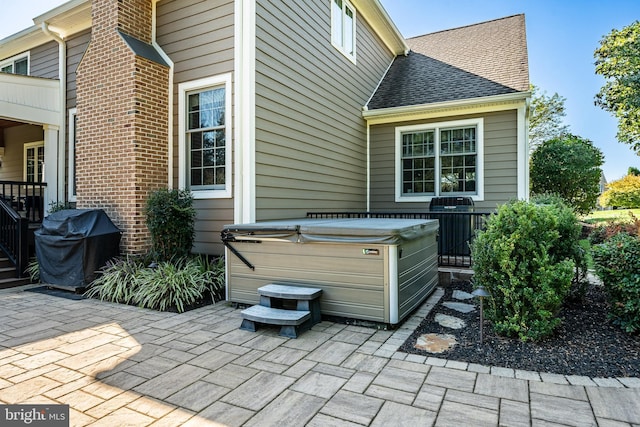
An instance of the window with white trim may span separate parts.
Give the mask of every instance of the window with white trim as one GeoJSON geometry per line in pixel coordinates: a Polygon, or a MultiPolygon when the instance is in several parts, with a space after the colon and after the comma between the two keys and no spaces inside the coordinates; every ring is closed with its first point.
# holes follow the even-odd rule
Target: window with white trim
{"type": "Polygon", "coordinates": [[[332,44],[341,52],[351,60],[355,62],[356,56],[356,15],[355,8],[346,0],[331,0],[331,24],[332,44]]]}
{"type": "Polygon", "coordinates": [[[76,202],[76,145],[77,113],[77,108],[69,109],[68,116],[68,192],[68,197],[69,201],[76,202]]]}
{"type": "Polygon", "coordinates": [[[483,200],[483,119],[473,119],[459,121],[400,127],[396,128],[396,201],[416,202],[421,201],[430,201],[432,197],[461,196],[470,196],[476,200],[483,200]]]}
{"type": "Polygon", "coordinates": [[[24,144],[24,162],[23,173],[24,181],[32,183],[35,182],[43,182],[44,172],[44,141],[28,143],[24,144]]]}
{"type": "Polygon", "coordinates": [[[0,72],[12,74],[27,75],[29,74],[29,58],[28,54],[22,54],[24,55],[19,55],[0,62],[0,72]]]}
{"type": "Polygon", "coordinates": [[[191,190],[195,198],[231,197],[231,125],[229,115],[231,111],[231,79],[229,74],[186,83],[179,84],[179,101],[180,105],[179,122],[180,133],[179,142],[179,182],[180,188],[191,190]]]}

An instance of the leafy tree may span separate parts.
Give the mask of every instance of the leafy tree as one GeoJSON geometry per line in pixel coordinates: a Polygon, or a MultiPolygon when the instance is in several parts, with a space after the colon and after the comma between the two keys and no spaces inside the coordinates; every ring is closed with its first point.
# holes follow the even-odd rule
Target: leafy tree
{"type": "Polygon", "coordinates": [[[552,96],[547,96],[545,92],[541,93],[539,88],[535,85],[531,85],[530,90],[532,94],[530,108],[529,135],[530,145],[532,150],[547,140],[560,138],[569,132],[569,126],[563,124],[563,119],[566,115],[564,103],[566,99],[555,92],[552,96]]]}
{"type": "Polygon", "coordinates": [[[628,175],[640,176],[640,169],[639,169],[635,167],[629,167],[628,170],[628,175]]]}
{"type": "Polygon", "coordinates": [[[600,167],[603,163],[604,157],[601,151],[590,141],[574,135],[569,134],[562,138],[546,141],[536,148],[531,157],[530,172],[531,191],[535,194],[553,193],[558,195],[579,214],[587,213],[595,207],[599,194],[599,186],[601,175],[600,167]]]}
{"type": "Polygon", "coordinates": [[[600,197],[600,204],[604,206],[630,208],[636,208],[640,207],[640,176],[629,174],[622,178],[608,184],[608,188],[600,197]]]}
{"type": "Polygon", "coordinates": [[[603,76],[606,81],[604,85],[596,96],[595,103],[615,116],[618,121],[618,128],[617,137],[620,142],[630,145],[640,155],[640,21],[636,21],[620,30],[614,29],[600,41],[601,45],[594,53],[595,61],[595,73],[603,76]]]}

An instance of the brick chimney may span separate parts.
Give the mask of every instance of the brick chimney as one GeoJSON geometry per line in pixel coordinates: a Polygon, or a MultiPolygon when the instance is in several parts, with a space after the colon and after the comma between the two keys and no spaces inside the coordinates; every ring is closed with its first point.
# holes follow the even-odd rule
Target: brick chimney
{"type": "Polygon", "coordinates": [[[78,208],[102,208],[123,232],[121,251],[140,255],[150,248],[150,236],[145,224],[144,208],[149,192],[168,185],[168,128],[169,68],[152,45],[152,0],[92,0],[92,28],[91,41],[77,71],[76,191],[78,208]]]}

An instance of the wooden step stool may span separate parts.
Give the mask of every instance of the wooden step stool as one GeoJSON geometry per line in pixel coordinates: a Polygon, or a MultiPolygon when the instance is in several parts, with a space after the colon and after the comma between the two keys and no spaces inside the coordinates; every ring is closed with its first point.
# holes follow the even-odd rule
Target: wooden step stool
{"type": "Polygon", "coordinates": [[[256,332],[258,323],[282,326],[279,335],[291,338],[297,338],[299,332],[306,330],[321,320],[320,305],[319,300],[322,290],[317,288],[302,287],[289,285],[269,284],[258,288],[260,304],[248,308],[242,311],[243,320],[240,329],[256,332]],[[295,305],[295,309],[283,309],[288,304],[295,305]]]}

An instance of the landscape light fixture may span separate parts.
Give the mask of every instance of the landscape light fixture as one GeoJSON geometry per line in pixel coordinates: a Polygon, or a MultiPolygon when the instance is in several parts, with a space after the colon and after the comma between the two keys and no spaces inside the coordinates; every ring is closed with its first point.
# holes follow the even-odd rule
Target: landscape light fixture
{"type": "Polygon", "coordinates": [[[482,345],[483,341],[483,301],[484,297],[488,297],[491,295],[481,286],[480,286],[472,292],[472,295],[479,298],[480,302],[480,342],[482,345]]]}

